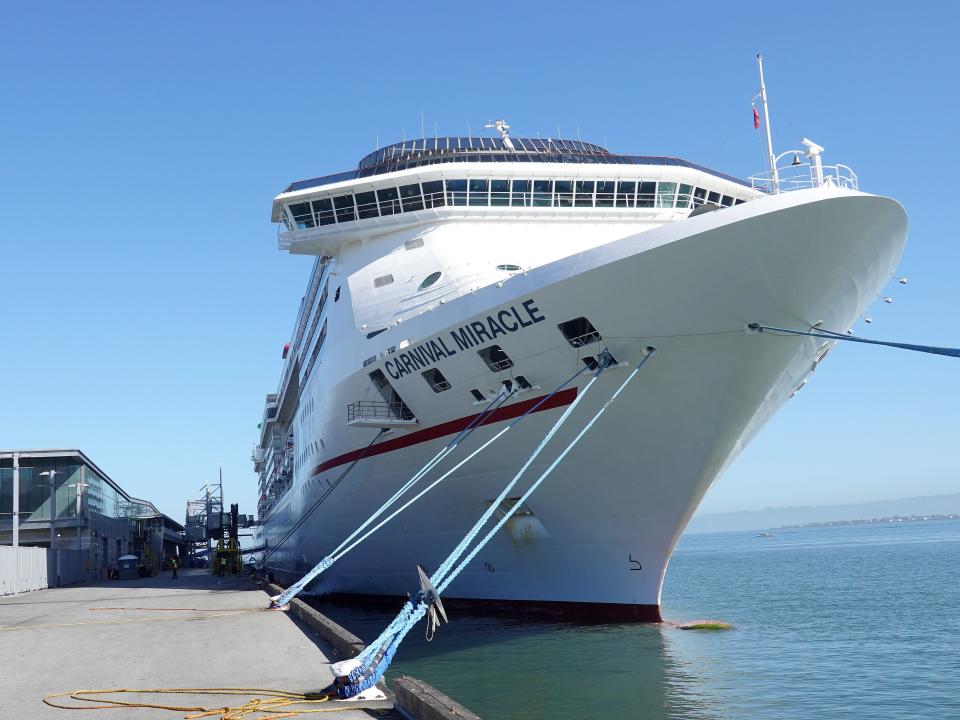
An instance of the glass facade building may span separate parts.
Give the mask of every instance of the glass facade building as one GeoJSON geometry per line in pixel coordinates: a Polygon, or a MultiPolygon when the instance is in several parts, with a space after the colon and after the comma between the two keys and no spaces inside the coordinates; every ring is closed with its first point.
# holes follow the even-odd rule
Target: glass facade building
{"type": "Polygon", "coordinates": [[[178,525],[162,515],[152,503],[132,497],[79,450],[45,450],[41,451],[0,451],[0,544],[12,544],[16,511],[17,544],[48,547],[54,542],[56,549],[82,551],[87,559],[86,565],[95,573],[136,547],[136,521],[148,518],[160,518],[169,526],[178,525]],[[14,484],[16,484],[18,503],[14,503],[14,484]]]}

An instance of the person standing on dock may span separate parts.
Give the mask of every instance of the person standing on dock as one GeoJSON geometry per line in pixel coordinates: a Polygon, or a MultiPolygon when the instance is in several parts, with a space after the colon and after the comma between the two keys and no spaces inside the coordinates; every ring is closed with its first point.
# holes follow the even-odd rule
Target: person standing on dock
{"type": "Polygon", "coordinates": [[[173,557],[171,560],[172,574],[171,579],[178,579],[177,569],[178,571],[178,565],[176,557],[173,557]]]}

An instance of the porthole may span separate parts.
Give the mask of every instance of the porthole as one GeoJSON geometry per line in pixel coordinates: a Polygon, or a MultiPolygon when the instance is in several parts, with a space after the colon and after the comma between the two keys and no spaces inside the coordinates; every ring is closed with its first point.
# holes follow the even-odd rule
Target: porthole
{"type": "Polygon", "coordinates": [[[436,283],[442,276],[442,272],[438,271],[430,274],[420,283],[419,289],[422,290],[428,288],[436,283]]]}
{"type": "Polygon", "coordinates": [[[496,266],[497,271],[498,270],[512,272],[516,272],[521,270],[520,266],[513,264],[502,264],[496,266]]]}

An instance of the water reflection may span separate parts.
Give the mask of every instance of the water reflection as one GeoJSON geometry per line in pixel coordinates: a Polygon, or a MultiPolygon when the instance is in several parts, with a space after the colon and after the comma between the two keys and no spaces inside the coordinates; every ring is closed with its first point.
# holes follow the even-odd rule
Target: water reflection
{"type": "MultiPolygon", "coordinates": [[[[448,626],[443,626],[431,644],[426,642],[419,628],[410,634],[397,654],[388,679],[404,673],[424,679],[485,718],[512,720],[558,720],[602,717],[609,720],[633,718],[703,720],[719,717],[707,683],[697,674],[703,662],[695,639],[677,630],[646,625],[584,625],[458,614],[448,626]]],[[[366,640],[375,636],[394,615],[380,606],[362,607],[314,599],[311,603],[366,640]]]]}

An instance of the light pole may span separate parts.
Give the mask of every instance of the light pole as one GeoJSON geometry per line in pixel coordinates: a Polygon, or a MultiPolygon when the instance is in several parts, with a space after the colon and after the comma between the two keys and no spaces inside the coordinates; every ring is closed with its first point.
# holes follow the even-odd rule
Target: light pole
{"type": "Polygon", "coordinates": [[[50,547],[52,551],[55,547],[56,535],[55,531],[56,511],[55,476],[60,471],[54,470],[39,472],[40,477],[50,477],[50,547]]]}

